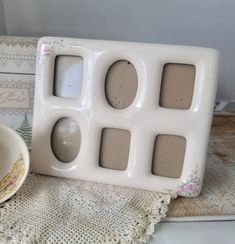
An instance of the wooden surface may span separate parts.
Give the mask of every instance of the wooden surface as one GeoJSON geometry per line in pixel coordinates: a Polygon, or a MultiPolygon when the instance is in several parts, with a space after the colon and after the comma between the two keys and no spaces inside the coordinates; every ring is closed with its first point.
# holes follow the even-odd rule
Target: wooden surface
{"type": "Polygon", "coordinates": [[[168,214],[169,217],[203,216],[206,215],[235,215],[235,117],[214,117],[211,130],[211,134],[209,143],[208,156],[202,192],[199,197],[191,199],[182,197],[172,200],[168,214]]]}

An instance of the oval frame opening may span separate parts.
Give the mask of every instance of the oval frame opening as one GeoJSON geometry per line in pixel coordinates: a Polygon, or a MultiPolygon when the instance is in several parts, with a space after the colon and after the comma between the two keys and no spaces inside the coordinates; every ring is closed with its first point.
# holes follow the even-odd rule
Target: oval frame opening
{"type": "Polygon", "coordinates": [[[133,103],[136,97],[137,92],[138,88],[138,77],[137,72],[135,67],[132,63],[127,60],[118,60],[114,62],[110,65],[110,66],[106,73],[104,86],[106,99],[109,105],[114,108],[119,110],[127,108],[133,103]]]}
{"type": "Polygon", "coordinates": [[[79,153],[81,144],[81,131],[77,121],[70,117],[64,117],[57,120],[52,129],[51,136],[51,147],[53,154],[57,160],[58,160],[63,163],[69,163],[75,160],[75,159],[79,153]]]}

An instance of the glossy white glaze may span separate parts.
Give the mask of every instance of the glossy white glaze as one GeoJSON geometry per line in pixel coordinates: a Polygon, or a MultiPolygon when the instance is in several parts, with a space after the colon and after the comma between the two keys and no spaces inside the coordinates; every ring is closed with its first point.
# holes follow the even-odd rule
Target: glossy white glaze
{"type": "Polygon", "coordinates": [[[218,54],[216,50],[205,48],[138,43],[62,38],[45,37],[39,40],[36,79],[35,102],[33,129],[32,160],[33,170],[40,173],[65,177],[69,177],[158,191],[185,196],[196,196],[200,191],[202,183],[207,151],[207,145],[217,85],[217,74],[218,54]],[[166,109],[159,106],[159,98],[162,70],[165,63],[183,63],[195,65],[196,69],[195,87],[191,106],[189,110],[166,109]],[[105,76],[110,65],[118,60],[129,60],[136,68],[138,79],[138,88],[136,96],[132,104],[127,108],[120,110],[112,108],[108,103],[105,97],[104,90],[105,76]],[[156,134],[166,134],[184,136],[187,142],[183,170],[180,178],[169,178],[156,176],[151,173],[152,155],[154,141],[156,134]],[[113,170],[99,167],[99,152],[101,132],[103,128],[116,128],[131,131],[131,140],[128,165],[126,171],[113,170]],[[54,62],[57,55],[64,55],[79,56],[83,58],[83,77],[81,94],[79,98],[61,98],[53,95],[54,62]],[[56,159],[51,150],[51,133],[55,123],[62,117],[71,117],[76,120],[81,131],[81,147],[78,155],[72,163],[65,164],[56,159]]]}

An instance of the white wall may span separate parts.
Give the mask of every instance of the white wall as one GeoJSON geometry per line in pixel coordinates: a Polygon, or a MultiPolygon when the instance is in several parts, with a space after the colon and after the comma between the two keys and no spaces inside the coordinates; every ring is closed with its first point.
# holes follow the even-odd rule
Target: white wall
{"type": "Polygon", "coordinates": [[[235,0],[159,0],[48,0],[3,0],[4,5],[7,33],[10,35],[20,35],[35,36],[50,35],[67,36],[85,38],[108,39],[138,41],[161,43],[181,44],[211,47],[219,49],[221,53],[221,65],[219,73],[219,88],[217,98],[225,100],[235,100],[235,74],[234,70],[235,58],[234,52],[235,48],[235,0]]]}
{"type": "Polygon", "coordinates": [[[4,13],[3,4],[2,0],[0,0],[0,35],[6,34],[6,29],[5,22],[4,13]]]}

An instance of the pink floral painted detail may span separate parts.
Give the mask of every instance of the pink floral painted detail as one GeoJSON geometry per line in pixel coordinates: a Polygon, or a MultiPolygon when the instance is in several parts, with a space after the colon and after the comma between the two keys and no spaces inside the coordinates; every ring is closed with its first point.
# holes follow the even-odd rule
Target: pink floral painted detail
{"type": "Polygon", "coordinates": [[[53,40],[55,41],[51,41],[43,42],[41,45],[37,55],[37,64],[41,64],[43,63],[43,59],[46,55],[46,57],[50,56],[51,53],[57,48],[65,47],[67,45],[65,45],[63,40],[53,40]]]}
{"type": "Polygon", "coordinates": [[[189,193],[193,193],[197,188],[197,184],[198,186],[197,182],[190,182],[188,183],[187,183],[182,186],[181,185],[181,189],[182,189],[187,192],[189,193]]]}
{"type": "Polygon", "coordinates": [[[43,43],[41,46],[40,51],[42,55],[48,55],[52,52],[54,45],[50,43],[43,43]]]}
{"type": "Polygon", "coordinates": [[[194,172],[190,178],[184,183],[179,187],[179,191],[176,193],[187,196],[192,196],[197,195],[200,188],[201,182],[200,178],[196,175],[196,172],[194,172]]]}

